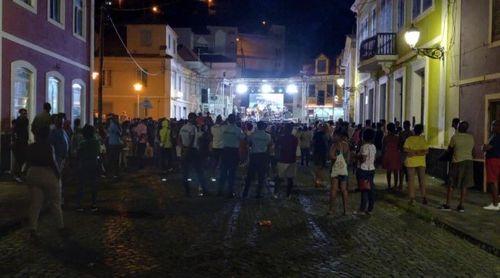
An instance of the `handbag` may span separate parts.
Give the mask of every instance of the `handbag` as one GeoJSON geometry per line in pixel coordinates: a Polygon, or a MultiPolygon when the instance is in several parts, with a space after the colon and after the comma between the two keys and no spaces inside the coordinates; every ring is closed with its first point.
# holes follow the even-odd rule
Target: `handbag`
{"type": "Polygon", "coordinates": [[[347,176],[348,174],[347,164],[342,153],[343,152],[339,152],[337,156],[335,161],[332,166],[331,177],[343,176],[347,176]]]}
{"type": "Polygon", "coordinates": [[[360,191],[369,191],[371,188],[371,184],[369,180],[367,179],[359,179],[358,182],[358,186],[360,191]]]}

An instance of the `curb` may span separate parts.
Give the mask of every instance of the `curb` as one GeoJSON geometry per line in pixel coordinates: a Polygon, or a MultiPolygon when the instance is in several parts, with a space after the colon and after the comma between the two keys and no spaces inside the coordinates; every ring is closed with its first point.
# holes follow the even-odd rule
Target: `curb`
{"type": "Polygon", "coordinates": [[[442,220],[438,217],[434,216],[431,211],[425,208],[419,204],[415,204],[414,206],[409,206],[406,201],[404,201],[399,197],[387,194],[379,194],[379,199],[391,204],[397,207],[415,215],[418,218],[422,220],[433,224],[438,227],[443,229],[477,246],[487,252],[495,256],[500,257],[500,248],[496,247],[473,236],[449,224],[442,220]]]}

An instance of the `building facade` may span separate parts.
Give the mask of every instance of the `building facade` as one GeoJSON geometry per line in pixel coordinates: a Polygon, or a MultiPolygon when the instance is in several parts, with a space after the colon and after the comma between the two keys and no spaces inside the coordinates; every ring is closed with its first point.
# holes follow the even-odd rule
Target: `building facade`
{"type": "Polygon", "coordinates": [[[391,121],[409,121],[413,124],[423,123],[426,138],[434,149],[443,149],[448,142],[451,134],[450,124],[453,118],[458,116],[458,88],[451,86],[458,78],[458,50],[457,46],[458,29],[454,28],[459,20],[455,12],[457,8],[457,1],[437,0],[381,0],[373,1],[357,0],[352,7],[357,16],[357,33],[356,37],[357,67],[355,93],[355,122],[361,122],[367,119],[375,121],[383,119],[391,121]],[[420,38],[415,48],[442,48],[444,52],[442,59],[435,59],[420,55],[405,42],[405,33],[413,26],[420,31],[420,38]]]}
{"type": "Polygon", "coordinates": [[[303,70],[305,83],[304,90],[304,96],[302,105],[305,113],[303,116],[306,120],[337,120],[340,118],[345,118],[343,103],[344,103],[344,93],[339,87],[338,89],[337,80],[341,77],[337,72],[336,61],[329,58],[323,54],[320,54],[314,61],[313,65],[306,65],[303,70]]]}
{"type": "Polygon", "coordinates": [[[122,45],[120,51],[112,51],[105,56],[104,64],[103,114],[115,113],[129,118],[140,117],[151,117],[156,119],[165,117],[170,118],[185,119],[190,112],[201,112],[201,92],[205,85],[207,77],[203,73],[203,69],[196,70],[198,58],[193,53],[179,52],[181,48],[178,41],[178,35],[170,26],[161,24],[127,25],[126,46],[130,52],[130,56],[122,45]],[[140,90],[135,90],[133,85],[139,83],[143,86],[140,90]]]}
{"type": "Polygon", "coordinates": [[[339,89],[343,91],[344,95],[344,102],[345,120],[350,122],[354,121],[354,110],[355,106],[353,105],[354,101],[356,81],[355,79],[357,70],[356,65],[357,54],[356,51],[356,37],[353,35],[347,35],[344,48],[342,51],[340,57],[341,58],[340,65],[340,75],[343,80],[343,82],[338,83],[339,89]]]}
{"type": "MultiPolygon", "coordinates": [[[[42,109],[43,103],[48,102],[52,104],[53,112],[64,112],[69,119],[81,118],[84,123],[91,121],[92,96],[91,70],[93,66],[92,52],[94,39],[93,34],[94,0],[63,0],[59,1],[43,0],[5,0],[0,2],[0,52],[1,70],[0,74],[1,102],[2,161],[5,162],[9,155],[7,134],[10,128],[11,120],[17,117],[17,111],[21,108],[27,108],[30,120],[42,109]]],[[[2,163],[5,169],[6,163],[2,163]]]]}
{"type": "Polygon", "coordinates": [[[474,135],[476,146],[474,150],[476,161],[476,176],[480,176],[482,172],[483,156],[481,149],[482,144],[486,143],[490,135],[490,128],[492,120],[500,120],[500,65],[497,61],[500,61],[500,1],[496,0],[479,1],[461,0],[458,5],[461,22],[457,27],[460,31],[460,39],[456,41],[460,49],[460,80],[454,86],[460,89],[458,101],[459,105],[459,118],[470,123],[470,132],[474,135]]]}

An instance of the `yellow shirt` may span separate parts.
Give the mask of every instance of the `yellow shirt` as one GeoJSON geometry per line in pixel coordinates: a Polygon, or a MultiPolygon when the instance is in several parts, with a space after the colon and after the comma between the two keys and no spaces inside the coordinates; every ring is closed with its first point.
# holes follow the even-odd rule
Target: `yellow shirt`
{"type": "MultiPolygon", "coordinates": [[[[422,136],[411,136],[406,139],[404,146],[404,149],[407,149],[413,151],[428,150],[429,147],[424,137],[422,136]]],[[[408,167],[426,167],[426,159],[425,155],[421,155],[417,156],[408,156],[405,161],[405,166],[408,167]]]]}

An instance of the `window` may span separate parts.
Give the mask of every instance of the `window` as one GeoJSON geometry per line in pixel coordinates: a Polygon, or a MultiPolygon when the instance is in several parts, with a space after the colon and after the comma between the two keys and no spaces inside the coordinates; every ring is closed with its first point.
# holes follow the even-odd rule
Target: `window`
{"type": "Polygon", "coordinates": [[[173,115],[175,119],[177,116],[177,107],[178,106],[174,105],[174,114],[173,115]]]}
{"type": "Polygon", "coordinates": [[[359,33],[361,38],[360,42],[367,38],[368,38],[368,17],[366,17],[361,21],[359,33]]]}
{"type": "Polygon", "coordinates": [[[311,97],[316,97],[316,89],[314,84],[312,84],[308,86],[308,96],[311,97]]]}
{"type": "Polygon", "coordinates": [[[13,0],[13,2],[23,7],[36,14],[37,12],[37,0],[13,0]]]}
{"type": "Polygon", "coordinates": [[[152,32],[149,30],[142,30],[140,33],[140,45],[144,47],[147,47],[152,46],[152,32]]]}
{"type": "Polygon", "coordinates": [[[72,87],[72,102],[71,119],[71,123],[73,124],[75,119],[80,119],[82,124],[85,122],[85,94],[84,89],[85,87],[81,81],[74,81],[72,87]]]}
{"type": "Polygon", "coordinates": [[[402,29],[404,27],[405,23],[405,0],[398,0],[397,7],[398,14],[397,15],[397,29],[398,31],[402,29]]]}
{"type": "Polygon", "coordinates": [[[148,82],[148,78],[147,71],[145,68],[144,71],[140,70],[137,70],[137,74],[136,72],[137,77],[137,81],[141,82],[141,84],[145,87],[147,87],[148,82]],[[144,72],[145,71],[147,72],[144,72]]]}
{"type": "Polygon", "coordinates": [[[380,21],[381,32],[392,32],[392,0],[382,0],[381,7],[381,23],[380,21]]]}
{"type": "Polygon", "coordinates": [[[374,9],[372,10],[371,19],[371,25],[370,36],[372,36],[376,35],[377,26],[375,25],[377,24],[376,9],[374,9]]]}
{"type": "Polygon", "coordinates": [[[50,103],[52,107],[52,111],[54,114],[64,112],[64,77],[59,72],[53,71],[47,73],[46,78],[46,102],[50,103]]]}
{"type": "Polygon", "coordinates": [[[491,22],[492,26],[491,35],[491,42],[500,41],[500,0],[490,0],[492,1],[491,14],[491,22]]]}
{"type": "Polygon", "coordinates": [[[171,36],[172,35],[168,34],[168,48],[170,51],[171,47],[171,36]]]}
{"type": "Polygon", "coordinates": [[[333,88],[334,88],[332,84],[327,84],[327,98],[332,98],[334,94],[334,92],[333,88]]]}
{"type": "Polygon", "coordinates": [[[17,115],[18,110],[22,108],[27,109],[29,113],[32,113],[31,108],[30,102],[33,95],[34,77],[34,73],[30,69],[23,67],[18,67],[14,69],[13,81],[12,104],[12,109],[11,114],[14,119],[17,115]]]}
{"type": "Polygon", "coordinates": [[[172,80],[173,82],[172,81],[174,89],[175,90],[177,90],[177,72],[173,72],[172,80]]]}
{"type": "Polygon", "coordinates": [[[426,11],[430,8],[431,8],[433,4],[433,0],[413,0],[412,13],[412,18],[415,19],[426,11]]]}
{"type": "Polygon", "coordinates": [[[86,19],[84,1],[82,0],[73,0],[73,34],[81,38],[85,38],[85,27],[86,19]]]}
{"type": "Polygon", "coordinates": [[[177,52],[177,44],[176,40],[173,40],[173,48],[174,46],[173,53],[176,54],[177,52]]]}
{"type": "Polygon", "coordinates": [[[322,106],[326,105],[325,104],[325,91],[321,90],[319,92],[318,90],[317,105],[322,106]]]}
{"type": "Polygon", "coordinates": [[[179,73],[178,82],[178,90],[181,91],[182,91],[182,77],[179,73]]]}
{"type": "Polygon", "coordinates": [[[320,73],[327,73],[327,61],[324,59],[320,59],[322,60],[317,60],[317,72],[320,73]]]}
{"type": "Polygon", "coordinates": [[[106,87],[111,87],[112,85],[112,71],[110,70],[104,70],[104,77],[103,82],[104,80],[103,86],[106,87]]]}
{"type": "Polygon", "coordinates": [[[63,0],[48,0],[48,14],[49,22],[53,23],[58,26],[62,28],[64,28],[64,21],[65,1],[63,0]]]}

